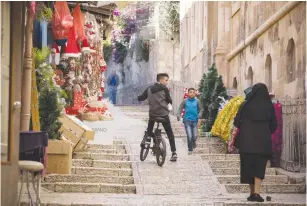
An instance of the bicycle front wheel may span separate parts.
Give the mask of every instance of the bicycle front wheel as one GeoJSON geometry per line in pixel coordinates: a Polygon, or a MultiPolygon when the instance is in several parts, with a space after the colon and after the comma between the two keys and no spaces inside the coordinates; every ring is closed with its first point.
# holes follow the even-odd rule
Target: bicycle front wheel
{"type": "Polygon", "coordinates": [[[143,161],[147,158],[148,152],[149,154],[150,145],[146,145],[143,147],[141,147],[140,156],[140,160],[143,161]]]}
{"type": "Polygon", "coordinates": [[[160,137],[162,138],[158,141],[160,143],[156,144],[156,159],[158,166],[162,167],[165,161],[166,157],[166,144],[164,138],[160,137]]]}

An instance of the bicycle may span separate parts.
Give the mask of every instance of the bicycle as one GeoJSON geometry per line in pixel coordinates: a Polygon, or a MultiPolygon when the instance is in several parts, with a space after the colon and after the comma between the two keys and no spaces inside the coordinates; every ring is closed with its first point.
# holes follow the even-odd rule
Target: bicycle
{"type": "Polygon", "coordinates": [[[151,138],[150,137],[150,141],[147,141],[149,136],[147,135],[147,131],[145,131],[145,135],[142,141],[141,146],[140,156],[140,160],[143,161],[145,160],[149,152],[149,149],[151,149],[154,156],[156,156],[156,159],[158,166],[162,167],[165,161],[166,155],[166,144],[164,139],[162,136],[161,128],[160,130],[159,127],[160,123],[163,123],[164,119],[162,118],[157,118],[156,117],[155,122],[158,123],[156,128],[154,132],[154,136],[151,138]],[[153,140],[153,146],[151,147],[151,139],[154,139],[153,140]],[[142,145],[143,143],[144,140],[144,145],[142,145]]]}

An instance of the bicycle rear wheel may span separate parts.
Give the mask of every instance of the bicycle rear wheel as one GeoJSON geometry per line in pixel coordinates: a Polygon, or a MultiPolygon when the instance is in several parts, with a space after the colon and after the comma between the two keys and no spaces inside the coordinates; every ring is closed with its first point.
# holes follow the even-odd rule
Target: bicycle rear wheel
{"type": "Polygon", "coordinates": [[[156,159],[158,166],[162,167],[165,161],[166,157],[166,144],[164,138],[163,139],[162,136],[160,140],[158,140],[158,144],[154,145],[156,146],[156,159]]]}
{"type": "Polygon", "coordinates": [[[149,152],[150,146],[151,145],[147,144],[143,147],[141,147],[140,156],[140,160],[143,161],[146,159],[149,152]]]}

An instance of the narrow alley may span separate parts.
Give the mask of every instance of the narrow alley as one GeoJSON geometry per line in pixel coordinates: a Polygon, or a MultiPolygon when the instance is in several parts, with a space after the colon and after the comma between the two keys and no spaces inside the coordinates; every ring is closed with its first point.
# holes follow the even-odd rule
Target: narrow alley
{"type": "MultiPolygon", "coordinates": [[[[96,122],[85,122],[90,128],[106,128],[106,132],[96,133],[95,140],[90,143],[86,152],[74,153],[72,174],[67,175],[51,174],[46,176],[42,186],[41,200],[44,206],[68,206],[87,205],[91,206],[116,205],[155,206],[178,205],[232,206],[249,205],[257,205],[252,203],[246,203],[246,195],[248,191],[245,185],[239,185],[239,161],[237,155],[228,155],[222,154],[222,143],[215,137],[201,137],[197,140],[198,147],[194,155],[187,155],[186,141],[183,137],[184,130],[181,123],[172,117],[172,125],[175,131],[178,154],[178,162],[169,162],[170,155],[169,146],[167,140],[167,160],[163,167],[157,166],[154,156],[150,154],[144,162],[140,161],[139,155],[140,149],[139,145],[146,127],[146,121],[149,109],[145,106],[132,106],[114,107],[110,105],[110,110],[115,116],[114,121],[96,122]]],[[[266,171],[268,175],[262,191],[269,194],[264,194],[272,197],[272,201],[265,204],[271,206],[291,205],[300,206],[305,205],[306,194],[294,194],[304,190],[305,185],[298,185],[288,184],[288,177],[283,175],[276,175],[275,168],[270,168],[266,171]]],[[[27,199],[26,190],[22,198],[27,199]]]]}

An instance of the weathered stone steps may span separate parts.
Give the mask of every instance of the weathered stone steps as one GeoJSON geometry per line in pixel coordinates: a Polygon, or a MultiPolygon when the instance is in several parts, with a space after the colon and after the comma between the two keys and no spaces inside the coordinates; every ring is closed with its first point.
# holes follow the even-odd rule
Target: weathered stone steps
{"type": "Polygon", "coordinates": [[[209,154],[207,155],[203,155],[200,157],[204,160],[210,161],[211,160],[223,160],[238,161],[240,160],[240,158],[238,154],[209,154]]]}
{"type": "Polygon", "coordinates": [[[112,193],[116,194],[121,193],[131,193],[135,194],[136,192],[136,186],[134,185],[113,184],[101,183],[79,183],[57,182],[55,183],[42,183],[42,187],[46,188],[52,191],[60,193],[112,193]]]}
{"type": "Polygon", "coordinates": [[[72,166],[75,167],[86,167],[103,168],[131,168],[132,161],[114,161],[102,160],[84,159],[73,159],[72,162],[72,166]]]}
{"type": "Polygon", "coordinates": [[[133,184],[134,180],[132,176],[112,176],[92,175],[87,175],[67,174],[63,174],[65,175],[57,174],[51,174],[53,175],[49,175],[43,180],[47,183],[67,182],[84,183],[98,183],[117,184],[128,185],[133,184]]]}
{"type": "Polygon", "coordinates": [[[120,148],[116,149],[98,149],[86,148],[88,149],[84,150],[84,152],[97,153],[112,154],[126,154],[126,150],[124,149],[118,149],[120,148]]]}
{"type": "Polygon", "coordinates": [[[112,176],[132,176],[132,169],[124,168],[111,168],[113,169],[107,168],[102,168],[84,167],[73,167],[72,170],[72,174],[85,175],[95,175],[112,176]]]}
{"type": "MultiPolygon", "coordinates": [[[[267,183],[269,183],[274,184],[272,183],[281,184],[288,184],[289,181],[287,176],[283,175],[266,175],[264,181],[262,182],[267,183]]],[[[240,182],[240,175],[222,175],[220,176],[216,176],[216,177],[221,184],[239,184],[240,182]]]]}
{"type": "MultiPolygon", "coordinates": [[[[300,184],[278,184],[276,183],[272,184],[264,183],[261,185],[260,192],[263,193],[305,193],[306,191],[306,185],[300,184]]],[[[225,186],[226,190],[230,193],[248,193],[250,192],[250,188],[248,184],[225,184],[225,186]]]]}
{"type": "MultiPolygon", "coordinates": [[[[216,175],[240,175],[240,168],[212,168],[213,173],[216,175]]],[[[276,175],[276,169],[274,168],[267,168],[266,171],[266,175],[276,175]]]]}
{"type": "MultiPolygon", "coordinates": [[[[216,160],[212,161],[208,161],[208,162],[212,169],[213,168],[240,168],[240,161],[238,160],[216,160]]],[[[270,164],[267,164],[267,168],[271,167],[270,164]]]]}
{"type": "Polygon", "coordinates": [[[88,144],[86,149],[89,150],[95,150],[110,149],[125,149],[125,145],[121,144],[113,144],[109,145],[93,144],[88,144]]]}
{"type": "Polygon", "coordinates": [[[81,152],[77,152],[73,154],[73,159],[85,159],[102,160],[110,160],[125,161],[129,161],[129,155],[125,154],[126,155],[120,154],[115,154],[97,153],[81,152]]]}
{"type": "Polygon", "coordinates": [[[86,149],[89,150],[95,150],[95,149],[97,150],[102,149],[100,150],[105,149],[125,149],[125,146],[122,144],[105,145],[93,144],[88,144],[86,149]]]}

